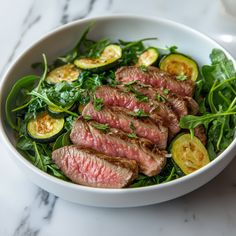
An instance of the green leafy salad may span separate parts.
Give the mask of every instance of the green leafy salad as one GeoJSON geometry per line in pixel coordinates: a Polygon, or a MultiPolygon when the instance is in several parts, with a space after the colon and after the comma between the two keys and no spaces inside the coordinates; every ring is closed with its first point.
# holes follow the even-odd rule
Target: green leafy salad
{"type": "MultiPolygon", "coordinates": [[[[234,139],[236,122],[236,72],[232,61],[219,49],[213,49],[209,56],[211,65],[204,65],[200,68],[190,55],[182,54],[176,46],[161,48],[146,45],[156,38],[148,38],[135,41],[126,41],[120,40],[113,42],[108,39],[103,39],[96,41],[88,38],[89,27],[82,35],[75,47],[66,54],[55,59],[53,63],[49,65],[46,57],[43,53],[43,62],[31,64],[35,71],[35,75],[30,75],[17,79],[7,98],[5,109],[7,121],[10,127],[15,131],[17,138],[16,148],[31,163],[46,173],[66,181],[70,181],[51,159],[53,150],[71,144],[70,135],[73,123],[80,115],[85,105],[91,100],[98,111],[103,108],[103,101],[95,96],[94,92],[98,86],[105,85],[115,86],[119,83],[115,80],[115,71],[122,66],[135,65],[145,72],[150,65],[155,66],[176,75],[178,81],[192,80],[195,84],[194,100],[198,103],[200,112],[196,115],[187,115],[181,118],[179,123],[182,134],[175,137],[168,143],[168,157],[165,165],[160,174],[151,177],[141,174],[133,181],[129,187],[141,187],[170,181],[192,172],[186,165],[186,160],[179,156],[181,143],[193,142],[195,151],[203,153],[201,162],[195,170],[215,159],[217,155],[226,149],[234,139]],[[194,129],[200,125],[204,127],[207,141],[205,146],[194,135],[194,129]],[[172,66],[173,61],[177,63],[185,63],[191,70],[181,70],[178,65],[172,66]]],[[[130,93],[134,93],[137,99],[142,102],[148,102],[148,98],[138,91],[129,83],[127,87],[130,93]]],[[[155,96],[158,102],[165,102],[169,90],[165,89],[162,95],[155,96]]],[[[137,119],[144,119],[149,115],[141,110],[133,112],[137,119]]],[[[102,131],[109,129],[108,124],[99,124],[96,128],[102,131]]],[[[131,138],[137,138],[134,128],[132,133],[127,135],[131,138]]],[[[83,118],[89,120],[89,116],[83,118]]]]}

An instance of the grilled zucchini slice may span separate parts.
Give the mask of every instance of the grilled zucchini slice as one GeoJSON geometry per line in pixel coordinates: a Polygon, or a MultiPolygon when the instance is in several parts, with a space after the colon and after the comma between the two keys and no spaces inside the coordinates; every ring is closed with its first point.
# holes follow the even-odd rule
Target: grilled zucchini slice
{"type": "Polygon", "coordinates": [[[159,54],[157,48],[151,47],[148,48],[139,56],[138,61],[136,65],[139,66],[145,66],[145,67],[149,66],[153,64],[157,61],[159,54]]]}
{"type": "Polygon", "coordinates": [[[168,72],[171,74],[178,76],[182,76],[182,78],[184,78],[183,76],[186,76],[186,79],[191,79],[192,81],[196,81],[199,73],[198,66],[196,62],[194,60],[183,54],[177,53],[172,53],[163,57],[161,61],[160,62],[160,69],[168,72]]]}
{"type": "Polygon", "coordinates": [[[76,81],[77,80],[80,73],[80,71],[75,65],[71,64],[67,64],[56,68],[50,72],[49,73],[45,79],[47,83],[51,84],[55,84],[59,83],[63,81],[70,82],[76,81]]]}
{"type": "Polygon", "coordinates": [[[47,142],[51,142],[57,138],[61,133],[63,131],[64,125],[64,118],[56,119],[51,116],[46,112],[41,112],[35,117],[37,118],[32,118],[27,124],[27,132],[29,136],[30,137],[36,141],[44,143],[47,142]]]}
{"type": "Polygon", "coordinates": [[[206,149],[199,139],[195,137],[191,137],[191,135],[189,134],[184,134],[177,137],[177,138],[173,140],[171,147],[172,158],[174,162],[185,175],[187,175],[199,169],[209,163],[210,161],[208,153],[206,149]]]}
{"type": "Polygon", "coordinates": [[[122,50],[120,46],[112,44],[113,45],[108,45],[103,51],[100,57],[98,58],[83,58],[75,60],[74,63],[76,66],[82,69],[91,70],[103,69],[107,69],[114,65],[121,57],[122,55],[122,50]]]}

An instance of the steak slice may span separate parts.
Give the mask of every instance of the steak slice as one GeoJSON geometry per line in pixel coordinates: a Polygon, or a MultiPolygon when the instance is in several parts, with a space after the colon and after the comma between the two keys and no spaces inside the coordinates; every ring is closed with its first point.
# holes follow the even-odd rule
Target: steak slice
{"type": "Polygon", "coordinates": [[[110,132],[106,133],[103,132],[94,127],[96,123],[92,121],[85,122],[80,116],[74,124],[72,131],[70,135],[71,141],[76,145],[86,148],[90,148],[110,156],[114,156],[125,157],[129,159],[137,161],[141,172],[149,176],[157,175],[161,170],[166,160],[165,151],[161,151],[153,146],[150,142],[145,139],[140,138],[138,139],[134,139],[130,138],[124,133],[115,129],[110,129],[110,132]]]}
{"type": "Polygon", "coordinates": [[[181,81],[176,79],[176,76],[172,75],[167,72],[163,71],[156,67],[151,66],[147,68],[147,71],[142,71],[140,67],[132,66],[125,66],[127,67],[122,67],[117,70],[116,73],[116,80],[120,82],[126,83],[132,81],[138,81],[143,84],[147,84],[150,85],[155,88],[164,88],[168,89],[172,92],[182,96],[188,96],[192,97],[195,83],[191,80],[187,80],[181,81]]]}
{"type": "Polygon", "coordinates": [[[121,188],[126,186],[133,180],[137,177],[138,173],[138,167],[136,162],[125,158],[117,157],[110,157],[92,150],[80,148],[73,145],[69,146],[65,146],[59,149],[55,150],[52,154],[52,158],[56,164],[68,178],[69,178],[75,183],[83,185],[92,187],[109,188],[121,188]]]}
{"type": "Polygon", "coordinates": [[[208,144],[207,143],[207,139],[204,126],[202,125],[200,125],[194,128],[194,134],[203,144],[204,145],[208,144]]]}
{"type": "Polygon", "coordinates": [[[147,118],[142,120],[136,118],[129,114],[127,109],[118,107],[103,107],[102,111],[97,111],[94,107],[90,101],[83,110],[82,115],[85,116],[85,115],[89,116],[94,120],[100,123],[104,124],[108,124],[111,128],[116,128],[128,133],[134,133],[138,136],[150,140],[154,145],[155,143],[159,149],[165,149],[167,144],[168,134],[168,129],[160,123],[158,124],[147,118]]]}
{"type": "Polygon", "coordinates": [[[136,82],[137,83],[129,84],[124,84],[117,86],[123,90],[128,89],[129,91],[130,87],[130,86],[136,91],[140,92],[144,95],[154,100],[159,98],[160,99],[164,99],[161,101],[167,101],[170,105],[172,109],[178,116],[180,118],[188,114],[195,115],[199,112],[199,108],[198,105],[194,99],[190,97],[185,96],[183,97],[176,94],[171,93],[169,90],[166,90],[162,88],[154,88],[149,85],[143,85],[136,82]]]}
{"type": "Polygon", "coordinates": [[[162,120],[164,126],[168,127],[171,135],[172,136],[180,131],[178,118],[169,106],[164,103],[155,101],[151,99],[147,102],[141,102],[137,99],[133,93],[127,92],[122,91],[118,88],[107,86],[98,87],[95,93],[97,98],[102,99],[104,106],[113,106],[122,107],[135,112],[139,110],[143,111],[149,114],[149,116],[153,121],[158,123],[162,120]]]}

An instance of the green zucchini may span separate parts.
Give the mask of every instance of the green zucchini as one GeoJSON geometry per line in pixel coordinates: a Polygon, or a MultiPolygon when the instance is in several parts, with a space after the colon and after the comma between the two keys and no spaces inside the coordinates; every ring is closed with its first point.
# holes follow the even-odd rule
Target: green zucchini
{"type": "Polygon", "coordinates": [[[209,163],[210,161],[208,153],[206,149],[199,139],[195,137],[191,137],[191,135],[189,134],[183,134],[174,139],[171,146],[172,159],[174,162],[185,175],[187,175],[199,169],[209,163]]]}
{"type": "Polygon", "coordinates": [[[38,114],[37,114],[36,118],[32,118],[27,124],[27,132],[29,136],[30,137],[36,141],[44,143],[47,142],[51,142],[55,140],[62,132],[64,127],[64,118],[56,119],[51,116],[46,112],[42,112],[38,114]]]}
{"type": "Polygon", "coordinates": [[[146,67],[151,65],[155,63],[157,61],[159,54],[157,48],[151,47],[148,48],[139,56],[138,61],[136,65],[139,66],[146,66],[146,67]]]}
{"type": "Polygon", "coordinates": [[[70,82],[76,81],[77,80],[80,73],[80,71],[75,65],[71,64],[67,64],[56,68],[50,72],[49,73],[45,79],[47,83],[51,84],[55,84],[59,83],[63,81],[70,82]]]}
{"type": "MultiPolygon", "coordinates": [[[[58,108],[50,106],[48,106],[47,109],[49,114],[54,118],[59,118],[64,117],[65,113],[64,111],[58,108]]],[[[71,104],[70,106],[63,108],[67,110],[71,110],[72,108],[73,106],[74,108],[74,104],[71,104]]]]}
{"type": "Polygon", "coordinates": [[[178,80],[178,75],[180,79],[180,80],[184,80],[184,78],[189,79],[193,80],[191,81],[196,81],[199,73],[198,66],[196,62],[194,60],[183,54],[177,53],[172,53],[163,57],[160,62],[160,69],[168,72],[171,74],[176,75],[178,80]]]}
{"type": "Polygon", "coordinates": [[[120,46],[112,44],[113,45],[108,45],[103,51],[99,58],[83,58],[75,60],[74,63],[76,66],[82,69],[90,70],[105,69],[109,68],[112,66],[121,58],[122,54],[122,50],[120,46]]]}

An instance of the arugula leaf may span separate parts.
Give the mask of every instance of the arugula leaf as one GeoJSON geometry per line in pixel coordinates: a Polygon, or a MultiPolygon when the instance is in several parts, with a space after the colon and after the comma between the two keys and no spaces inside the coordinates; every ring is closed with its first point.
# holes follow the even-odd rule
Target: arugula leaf
{"type": "Polygon", "coordinates": [[[38,167],[40,169],[44,171],[46,171],[46,167],[44,166],[43,161],[44,156],[42,154],[39,150],[37,144],[36,146],[36,142],[33,141],[33,146],[35,154],[35,160],[34,165],[38,167]]]}
{"type": "Polygon", "coordinates": [[[232,61],[227,58],[223,51],[217,49],[213,49],[210,55],[211,65],[204,65],[202,68],[202,74],[203,78],[197,82],[195,97],[199,104],[200,110],[203,114],[200,116],[186,116],[181,118],[180,123],[180,128],[188,128],[191,132],[196,127],[201,124],[205,126],[208,140],[207,147],[211,160],[215,158],[218,152],[227,148],[234,138],[235,129],[236,105],[236,73],[232,61]]]}
{"type": "Polygon", "coordinates": [[[81,36],[78,42],[76,43],[75,47],[66,54],[63,56],[57,58],[56,62],[59,61],[60,61],[65,64],[68,63],[70,63],[78,56],[79,52],[80,49],[82,45],[86,39],[86,38],[94,23],[91,23],[84,31],[81,36]]]}
{"type": "Polygon", "coordinates": [[[86,39],[84,42],[85,50],[84,55],[86,55],[86,57],[92,58],[96,58],[100,57],[101,54],[108,45],[111,44],[111,41],[107,39],[102,39],[98,41],[95,41],[86,39]]]}
{"type": "Polygon", "coordinates": [[[180,121],[180,127],[184,129],[191,129],[195,128],[200,125],[202,124],[207,128],[210,122],[211,122],[221,116],[234,115],[236,115],[236,112],[231,111],[227,111],[227,112],[218,113],[214,114],[209,113],[204,115],[200,116],[187,115],[181,118],[180,121]]]}
{"type": "Polygon", "coordinates": [[[47,60],[45,54],[42,54],[43,60],[44,70],[42,76],[41,76],[38,84],[36,88],[35,87],[35,91],[39,92],[42,88],[42,86],[41,88],[42,84],[44,81],[48,72],[48,67],[47,60]]]}
{"type": "Polygon", "coordinates": [[[39,93],[33,90],[33,91],[29,93],[31,95],[39,99],[38,101],[42,101],[49,106],[53,107],[62,111],[63,112],[65,112],[76,117],[78,117],[78,114],[75,113],[68,110],[67,109],[57,105],[51,101],[48,97],[46,93],[47,92],[43,90],[42,93],[39,93]]]}

